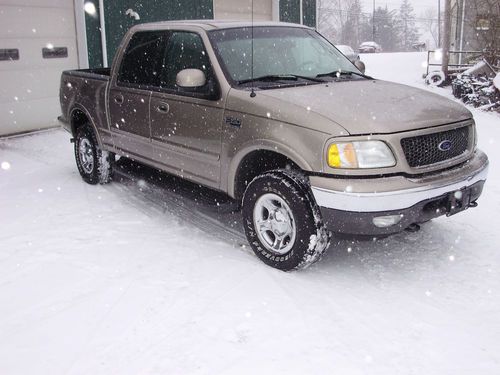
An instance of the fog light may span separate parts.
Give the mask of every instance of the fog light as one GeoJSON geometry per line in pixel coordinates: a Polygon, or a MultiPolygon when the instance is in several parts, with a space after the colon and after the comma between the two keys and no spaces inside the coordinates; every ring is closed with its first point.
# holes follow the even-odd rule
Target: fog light
{"type": "Polygon", "coordinates": [[[374,225],[380,228],[384,228],[392,226],[397,224],[401,221],[402,215],[389,215],[387,216],[382,216],[376,217],[372,220],[374,225]]]}

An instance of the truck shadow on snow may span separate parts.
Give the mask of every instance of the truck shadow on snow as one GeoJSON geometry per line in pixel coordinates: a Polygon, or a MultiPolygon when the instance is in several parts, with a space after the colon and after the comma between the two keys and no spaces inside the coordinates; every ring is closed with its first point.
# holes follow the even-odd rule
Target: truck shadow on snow
{"type": "MultiPolygon", "coordinates": [[[[144,211],[167,213],[211,236],[247,252],[252,253],[245,236],[240,213],[237,202],[225,194],[122,157],[115,165],[113,179],[120,184],[113,184],[116,188],[132,194],[123,194],[135,201],[136,206],[144,211]]],[[[443,244],[448,243],[453,246],[457,234],[444,228],[445,224],[430,222],[422,225],[422,230],[416,233],[404,232],[385,238],[356,238],[334,237],[328,250],[321,261],[310,268],[323,269],[339,268],[355,264],[370,265],[387,265],[394,268],[411,266],[411,263],[420,264],[436,257],[444,257],[443,244]]]]}

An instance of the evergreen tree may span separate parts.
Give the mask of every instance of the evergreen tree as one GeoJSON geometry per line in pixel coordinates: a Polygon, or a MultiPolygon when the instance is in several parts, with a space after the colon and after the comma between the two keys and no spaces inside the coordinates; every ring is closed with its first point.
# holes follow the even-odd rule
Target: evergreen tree
{"type": "Polygon", "coordinates": [[[419,39],[419,32],[417,27],[415,21],[414,9],[409,0],[403,0],[399,10],[396,25],[396,30],[398,38],[398,49],[402,51],[411,51],[413,44],[417,43],[419,39]]]}
{"type": "Polygon", "coordinates": [[[395,15],[395,11],[389,11],[386,5],[386,8],[378,7],[375,11],[373,18],[370,22],[372,29],[371,35],[373,40],[374,41],[381,45],[384,51],[393,51],[397,49],[397,37],[395,15]],[[373,22],[373,21],[375,26],[373,29],[373,22]]]}
{"type": "Polygon", "coordinates": [[[360,0],[354,0],[352,4],[349,6],[347,19],[341,32],[341,38],[342,44],[348,45],[356,49],[363,40],[361,40],[361,32],[363,20],[362,15],[362,8],[360,0]]]}

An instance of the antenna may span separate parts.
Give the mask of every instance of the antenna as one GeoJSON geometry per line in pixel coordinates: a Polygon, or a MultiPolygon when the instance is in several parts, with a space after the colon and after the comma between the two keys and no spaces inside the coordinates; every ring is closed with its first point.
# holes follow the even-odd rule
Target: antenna
{"type": "Polygon", "coordinates": [[[253,79],[254,79],[254,0],[251,0],[251,77],[252,81],[250,97],[252,97],[252,98],[256,96],[256,94],[254,90],[255,83],[253,79]]]}

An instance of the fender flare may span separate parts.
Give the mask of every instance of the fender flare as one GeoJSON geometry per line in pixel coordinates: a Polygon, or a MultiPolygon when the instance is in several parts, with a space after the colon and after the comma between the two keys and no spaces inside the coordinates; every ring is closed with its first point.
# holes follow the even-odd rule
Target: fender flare
{"type": "Polygon", "coordinates": [[[233,156],[227,170],[227,192],[231,197],[235,197],[235,190],[237,173],[242,161],[251,153],[257,151],[268,151],[283,155],[284,156],[296,164],[300,169],[307,171],[312,171],[311,165],[298,153],[291,148],[283,144],[273,141],[262,139],[257,139],[247,143],[233,156]]]}
{"type": "Polygon", "coordinates": [[[71,129],[73,137],[76,136],[76,131],[75,126],[73,122],[73,115],[75,111],[79,111],[83,112],[92,127],[98,141],[98,144],[101,149],[102,147],[102,141],[96,125],[89,111],[83,106],[79,104],[75,104],[71,109],[69,113],[70,113],[69,118],[71,129]]]}

